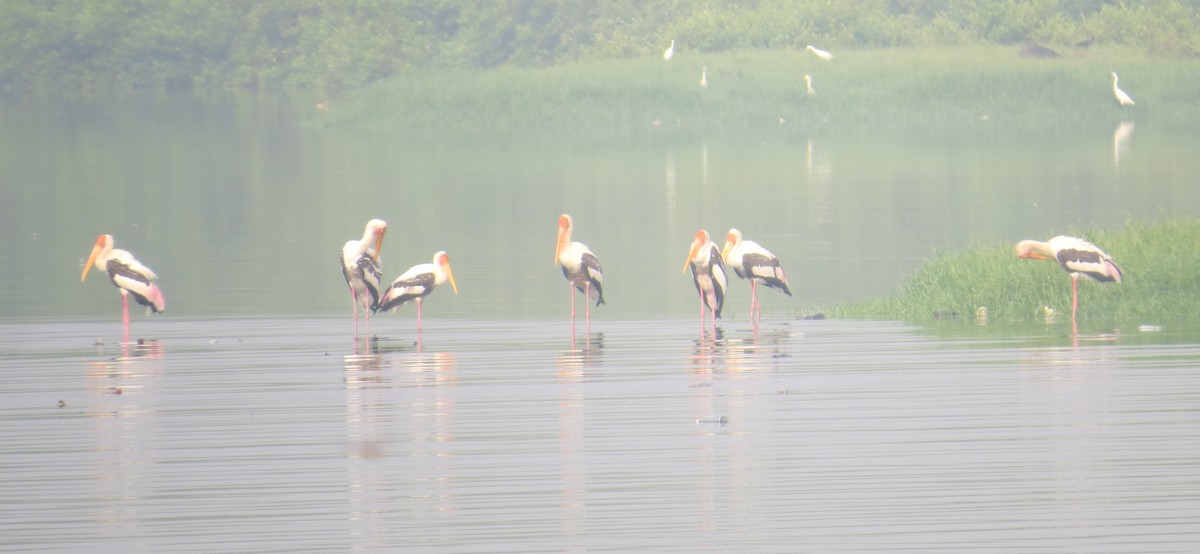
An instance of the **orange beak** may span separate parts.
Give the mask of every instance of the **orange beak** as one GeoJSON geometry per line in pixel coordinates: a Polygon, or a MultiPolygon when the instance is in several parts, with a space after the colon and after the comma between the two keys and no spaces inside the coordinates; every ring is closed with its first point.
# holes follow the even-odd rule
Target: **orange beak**
{"type": "Polygon", "coordinates": [[[383,228],[377,233],[375,241],[374,250],[374,255],[373,257],[377,263],[380,254],[384,236],[386,232],[386,228],[383,228]]]}
{"type": "Polygon", "coordinates": [[[92,250],[81,275],[81,282],[84,282],[99,255],[105,246],[106,236],[101,235],[97,240],[92,250]]]}
{"type": "Polygon", "coordinates": [[[457,296],[457,287],[450,265],[449,261],[448,256],[441,256],[440,264],[444,272],[445,272],[454,292],[457,296]]]}
{"type": "Polygon", "coordinates": [[[702,245],[702,242],[698,239],[693,241],[691,248],[683,266],[683,269],[681,273],[685,273],[688,269],[691,261],[698,252],[702,245]]]}
{"type": "Polygon", "coordinates": [[[559,257],[567,243],[567,227],[560,222],[556,246],[554,264],[556,268],[560,264],[559,257]]]}
{"type": "Polygon", "coordinates": [[[98,245],[93,248],[93,249],[86,263],[81,276],[81,282],[84,282],[90,270],[93,266],[95,261],[99,254],[101,247],[98,245]]]}

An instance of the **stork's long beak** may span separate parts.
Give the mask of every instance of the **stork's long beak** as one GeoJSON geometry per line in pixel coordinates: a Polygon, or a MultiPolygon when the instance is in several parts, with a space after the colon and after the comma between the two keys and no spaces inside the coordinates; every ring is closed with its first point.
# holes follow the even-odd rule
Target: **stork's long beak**
{"type": "Polygon", "coordinates": [[[374,248],[374,253],[373,257],[375,260],[377,262],[380,255],[383,239],[386,232],[386,228],[378,233],[376,237],[374,248]]]}
{"type": "Polygon", "coordinates": [[[445,272],[455,294],[458,295],[457,286],[449,262],[448,257],[442,259],[443,260],[441,264],[443,271],[445,272]]]}
{"type": "Polygon", "coordinates": [[[692,244],[691,248],[683,266],[682,273],[684,273],[688,270],[690,263],[693,258],[698,252],[702,245],[700,241],[696,239],[692,244]]]}
{"type": "Polygon", "coordinates": [[[556,268],[560,264],[559,257],[567,242],[567,235],[566,228],[562,226],[559,227],[556,246],[554,264],[556,268]]]}
{"type": "Polygon", "coordinates": [[[733,246],[733,242],[728,240],[727,240],[724,245],[722,249],[721,254],[722,259],[727,258],[728,254],[733,246]]]}
{"type": "Polygon", "coordinates": [[[101,251],[102,247],[98,244],[93,247],[93,248],[83,270],[81,277],[81,282],[85,281],[98,256],[101,251]]]}

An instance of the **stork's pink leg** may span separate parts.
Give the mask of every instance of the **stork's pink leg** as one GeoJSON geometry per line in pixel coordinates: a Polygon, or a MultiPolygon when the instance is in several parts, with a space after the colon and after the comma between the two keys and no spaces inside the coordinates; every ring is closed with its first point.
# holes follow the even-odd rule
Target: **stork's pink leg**
{"type": "Polygon", "coordinates": [[[353,288],[350,289],[352,300],[352,309],[354,316],[354,334],[357,339],[358,336],[358,317],[357,308],[358,304],[357,300],[357,296],[353,288]]]}
{"type": "Polygon", "coordinates": [[[1072,307],[1072,317],[1073,321],[1075,320],[1077,311],[1078,303],[1078,294],[1077,289],[1078,273],[1072,273],[1071,277],[1072,281],[1072,292],[1073,296],[1072,307]]]}
{"type": "Polygon", "coordinates": [[[418,315],[417,322],[417,328],[419,331],[423,329],[422,318],[422,303],[421,298],[417,298],[416,301],[418,315]]]}
{"type": "Polygon", "coordinates": [[[571,318],[573,323],[575,321],[576,313],[574,295],[575,290],[573,284],[569,283],[569,290],[571,297],[571,318]]]}
{"type": "Polygon", "coordinates": [[[123,342],[129,342],[130,338],[130,319],[128,305],[128,295],[122,290],[121,294],[122,306],[123,342]]]}
{"type": "Polygon", "coordinates": [[[590,308],[591,304],[590,297],[590,281],[585,283],[585,288],[584,292],[585,298],[585,316],[588,327],[590,331],[590,308]]]}

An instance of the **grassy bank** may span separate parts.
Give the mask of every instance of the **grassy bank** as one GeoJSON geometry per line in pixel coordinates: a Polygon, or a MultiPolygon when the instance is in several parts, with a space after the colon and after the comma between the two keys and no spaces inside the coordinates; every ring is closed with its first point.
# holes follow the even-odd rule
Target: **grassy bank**
{"type": "MultiPolygon", "coordinates": [[[[946,253],[930,261],[902,285],[900,292],[892,297],[837,307],[826,311],[832,317],[900,320],[919,322],[953,314],[971,321],[978,307],[986,305],[990,320],[1024,322],[1043,321],[1043,306],[1050,306],[1069,318],[1071,296],[1069,276],[1055,262],[1021,260],[1015,257],[1012,243],[987,246],[963,252],[946,253]]],[[[1080,321],[1090,320],[1147,323],[1196,320],[1200,301],[1200,257],[1195,250],[1200,243],[1200,221],[1132,224],[1118,231],[1094,231],[1081,234],[1109,253],[1122,269],[1125,279],[1122,284],[1100,284],[1080,279],[1080,321]]],[[[1050,237],[1030,237],[1044,240],[1050,237]]]]}
{"type": "Polygon", "coordinates": [[[1109,47],[1063,48],[1063,58],[1047,60],[1019,56],[1017,47],[980,46],[949,49],[898,49],[838,52],[830,63],[796,50],[739,52],[708,55],[680,54],[668,63],[659,58],[566,64],[543,69],[508,68],[484,71],[416,71],[330,101],[330,109],[317,119],[324,125],[388,130],[480,133],[546,130],[600,135],[653,132],[711,132],[741,130],[836,128],[854,126],[916,127],[974,124],[1035,126],[1092,125],[1107,127],[1122,119],[1155,120],[1165,124],[1194,125],[1200,122],[1200,61],[1152,58],[1109,47]],[[1121,74],[1121,87],[1135,98],[1136,106],[1120,109],[1112,96],[1110,71],[1121,74]],[[816,96],[805,95],[804,74],[812,75],[816,96]],[[700,87],[701,68],[707,68],[707,87],[700,87]]]}

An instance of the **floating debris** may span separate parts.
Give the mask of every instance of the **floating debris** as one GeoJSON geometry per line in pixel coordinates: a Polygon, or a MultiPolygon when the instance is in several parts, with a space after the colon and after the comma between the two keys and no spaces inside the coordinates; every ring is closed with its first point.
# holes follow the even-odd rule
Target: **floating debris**
{"type": "Polygon", "coordinates": [[[696,424],[710,424],[725,425],[728,423],[728,419],[724,416],[707,416],[696,420],[696,424]]]}
{"type": "Polygon", "coordinates": [[[62,408],[64,408],[68,405],[65,401],[60,399],[57,404],[57,407],[61,409],[62,408]]]}
{"type": "Polygon", "coordinates": [[[105,342],[103,338],[97,338],[95,342],[94,341],[93,346],[101,346],[105,345],[105,342]]]}
{"type": "Polygon", "coordinates": [[[1161,332],[1164,328],[1160,325],[1143,324],[1138,327],[1139,332],[1161,332]]]}

